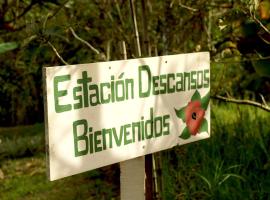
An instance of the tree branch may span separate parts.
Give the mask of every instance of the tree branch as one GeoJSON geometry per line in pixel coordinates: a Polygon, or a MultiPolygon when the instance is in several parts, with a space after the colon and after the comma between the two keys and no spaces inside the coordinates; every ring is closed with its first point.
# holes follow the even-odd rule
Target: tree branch
{"type": "Polygon", "coordinates": [[[263,36],[258,34],[258,35],[262,41],[269,45],[270,45],[270,42],[263,38],[263,36]]]}
{"type": "Polygon", "coordinates": [[[268,28],[264,26],[262,22],[256,18],[255,14],[253,17],[253,18],[255,21],[256,22],[269,34],[270,34],[270,32],[268,28]]]}
{"type": "Polygon", "coordinates": [[[69,65],[62,57],[58,52],[57,50],[49,40],[48,42],[47,42],[52,49],[56,55],[61,61],[63,64],[68,65],[69,65]]]}
{"type": "Polygon", "coordinates": [[[259,94],[261,98],[263,103],[264,103],[264,105],[268,107],[268,106],[263,95],[261,94],[259,94]]]}
{"type": "Polygon", "coordinates": [[[130,4],[131,13],[133,25],[134,32],[135,34],[136,50],[137,52],[136,53],[138,57],[141,57],[141,51],[140,42],[138,28],[137,24],[136,13],[134,4],[134,0],[129,0],[130,4]]]}
{"type": "Polygon", "coordinates": [[[71,27],[69,28],[74,37],[81,42],[85,44],[93,51],[98,55],[101,53],[89,43],[81,38],[77,35],[72,27],[71,27]]]}
{"type": "Polygon", "coordinates": [[[124,26],[124,22],[121,12],[118,0],[114,1],[116,2],[116,7],[118,14],[122,27],[124,26]]]}
{"type": "Polygon", "coordinates": [[[115,22],[115,21],[110,13],[110,11],[106,11],[106,13],[105,13],[108,18],[117,30],[117,33],[121,33],[121,37],[125,37],[124,38],[125,41],[129,41],[129,39],[124,31],[121,27],[122,26],[119,26],[118,22],[115,22]]]}
{"type": "Polygon", "coordinates": [[[60,10],[70,1],[68,0],[65,1],[65,2],[58,6],[58,8],[54,10],[54,12],[47,18],[50,19],[57,15],[60,10]]]}
{"type": "Polygon", "coordinates": [[[241,100],[225,97],[218,95],[214,96],[211,96],[211,98],[217,99],[225,102],[229,102],[237,104],[241,104],[250,105],[256,107],[257,107],[268,112],[270,112],[270,108],[264,101],[264,104],[249,100],[241,100]]]}
{"type": "Polygon", "coordinates": [[[109,61],[111,56],[110,57],[111,47],[111,40],[108,40],[107,42],[106,55],[106,61],[109,61]]]}
{"type": "Polygon", "coordinates": [[[38,3],[38,2],[32,0],[30,4],[23,10],[23,12],[11,20],[5,21],[5,23],[10,23],[15,21],[15,19],[20,19],[22,17],[31,10],[34,5],[38,3]]]}
{"type": "Polygon", "coordinates": [[[209,3],[211,4],[206,4],[206,7],[211,8],[227,9],[229,9],[233,8],[233,4],[231,3],[227,3],[219,4],[209,3]]]}
{"type": "Polygon", "coordinates": [[[199,10],[185,5],[183,4],[182,4],[181,0],[179,0],[179,6],[193,12],[197,12],[199,10]]]}
{"type": "Polygon", "coordinates": [[[249,10],[251,16],[256,23],[258,23],[261,27],[261,28],[265,29],[263,30],[265,31],[269,34],[270,34],[270,30],[265,26],[264,25],[259,19],[256,19],[258,18],[254,15],[256,14],[251,12],[253,11],[249,10]]]}

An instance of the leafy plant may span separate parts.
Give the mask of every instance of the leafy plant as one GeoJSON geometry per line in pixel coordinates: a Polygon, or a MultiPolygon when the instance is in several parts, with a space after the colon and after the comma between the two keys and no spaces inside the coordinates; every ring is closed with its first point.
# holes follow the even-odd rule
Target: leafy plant
{"type": "Polygon", "coordinates": [[[7,42],[5,43],[1,43],[0,46],[0,54],[4,53],[8,51],[14,50],[14,49],[18,48],[18,43],[14,42],[7,42]]]}
{"type": "Polygon", "coordinates": [[[211,174],[207,174],[208,176],[211,175],[211,177],[207,177],[197,173],[196,175],[202,179],[207,186],[208,190],[207,195],[208,196],[214,199],[219,198],[220,199],[224,198],[219,194],[225,195],[221,193],[221,187],[229,181],[229,179],[234,178],[243,181],[245,181],[245,179],[241,176],[235,173],[229,172],[235,168],[238,168],[242,166],[238,165],[233,165],[224,169],[223,168],[224,161],[219,162],[221,163],[216,163],[216,165],[213,173],[211,174]]]}

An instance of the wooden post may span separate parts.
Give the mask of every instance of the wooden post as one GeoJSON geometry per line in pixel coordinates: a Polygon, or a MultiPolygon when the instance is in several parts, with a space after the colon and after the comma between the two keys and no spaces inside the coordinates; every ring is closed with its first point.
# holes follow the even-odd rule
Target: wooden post
{"type": "MultiPolygon", "coordinates": [[[[148,200],[153,200],[154,195],[153,178],[153,155],[151,154],[149,154],[145,156],[145,174],[146,178],[145,183],[145,199],[148,200]]],[[[142,19],[143,27],[143,32],[142,36],[143,40],[142,49],[143,50],[142,53],[144,56],[151,56],[151,51],[149,43],[149,39],[147,27],[148,27],[148,23],[146,10],[145,0],[141,0],[142,11],[142,15],[143,21],[142,19]]],[[[136,20],[136,14],[135,16],[135,22],[136,20]]],[[[134,5],[132,9],[134,10],[134,5]]]]}
{"type": "Polygon", "coordinates": [[[143,40],[142,51],[143,49],[142,54],[145,56],[151,56],[151,50],[149,38],[148,31],[148,14],[146,6],[146,2],[145,0],[141,0],[142,10],[142,17],[143,31],[142,38],[143,40]]]}
{"type": "MultiPolygon", "coordinates": [[[[120,194],[121,200],[145,200],[145,160],[144,156],[125,161],[120,163],[120,194]]],[[[120,45],[121,53],[124,59],[127,59],[126,47],[124,41],[122,41],[120,45]]]]}
{"type": "MultiPolygon", "coordinates": [[[[144,156],[130,160],[120,163],[120,167],[121,175],[120,179],[121,189],[121,200],[153,200],[153,181],[152,154],[149,155],[144,156]]],[[[132,17],[135,36],[136,50],[136,56],[141,58],[141,49],[137,24],[135,8],[134,7],[134,0],[130,0],[131,15],[132,17]]],[[[127,59],[126,52],[125,44],[126,43],[122,42],[121,48],[124,59],[127,59]]],[[[144,29],[146,26],[144,24],[144,29]]]]}
{"type": "Polygon", "coordinates": [[[152,174],[153,169],[152,154],[149,154],[145,156],[145,177],[146,175],[145,184],[145,200],[153,200],[153,172],[152,174]]]}
{"type": "Polygon", "coordinates": [[[120,187],[121,193],[120,198],[121,196],[121,200],[145,200],[144,190],[145,172],[144,167],[145,163],[144,156],[125,161],[120,163],[120,170],[121,174],[120,181],[121,186],[120,187]]]}

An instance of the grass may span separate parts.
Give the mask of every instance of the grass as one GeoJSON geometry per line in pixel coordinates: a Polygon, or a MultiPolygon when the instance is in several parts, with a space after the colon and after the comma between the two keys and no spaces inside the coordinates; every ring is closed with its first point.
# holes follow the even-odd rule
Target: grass
{"type": "MultiPolygon", "coordinates": [[[[162,171],[163,199],[169,200],[178,199],[212,199],[225,200],[242,199],[259,200],[270,199],[270,128],[268,124],[270,120],[270,114],[261,110],[248,106],[228,104],[218,104],[214,102],[212,106],[211,119],[211,138],[161,152],[162,159],[162,171]]],[[[119,199],[119,169],[117,165],[109,166],[52,182],[47,181],[44,150],[44,128],[42,123],[37,125],[8,128],[0,128],[0,168],[4,175],[4,178],[0,176],[0,200],[21,199],[42,199],[102,199],[119,199]]]]}
{"type": "Polygon", "coordinates": [[[0,128],[0,135],[1,142],[0,147],[0,169],[4,176],[0,177],[0,200],[43,200],[47,199],[54,200],[62,199],[69,200],[86,199],[91,200],[102,199],[119,199],[119,170],[116,165],[109,166],[88,172],[66,178],[53,182],[49,182],[46,176],[46,166],[44,147],[44,129],[43,124],[37,124],[33,126],[25,126],[9,128],[0,128]]]}
{"type": "Polygon", "coordinates": [[[17,200],[21,199],[34,200],[41,200],[75,199],[114,199],[115,194],[118,194],[117,190],[117,186],[113,185],[113,182],[108,182],[100,172],[96,172],[86,173],[52,182],[47,181],[45,170],[45,158],[42,156],[38,156],[31,158],[25,158],[14,160],[7,160],[2,167],[2,170],[6,175],[0,187],[0,200],[17,200]]]}
{"type": "Polygon", "coordinates": [[[45,146],[44,125],[42,124],[36,124],[32,126],[22,126],[7,128],[0,128],[0,160],[6,158],[14,158],[32,156],[39,153],[44,153],[45,146]]]}
{"type": "Polygon", "coordinates": [[[211,138],[203,141],[178,147],[163,153],[163,175],[165,191],[163,192],[164,199],[246,199],[270,199],[270,126],[268,125],[270,120],[270,114],[264,111],[249,106],[228,104],[212,104],[211,121],[211,138]]]}

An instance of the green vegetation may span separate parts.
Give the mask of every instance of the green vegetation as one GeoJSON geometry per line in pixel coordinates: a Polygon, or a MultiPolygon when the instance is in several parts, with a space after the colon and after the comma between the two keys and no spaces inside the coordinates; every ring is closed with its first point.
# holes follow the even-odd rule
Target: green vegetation
{"type": "Polygon", "coordinates": [[[14,158],[31,156],[42,153],[44,152],[45,144],[44,129],[44,125],[42,124],[36,124],[32,126],[20,126],[9,128],[0,128],[0,139],[1,143],[0,150],[0,160],[4,159],[5,158],[14,158]]]}
{"type": "MultiPolygon", "coordinates": [[[[119,168],[115,165],[52,182],[47,181],[45,165],[45,147],[43,114],[42,67],[103,61],[118,60],[123,58],[119,46],[119,42],[126,41],[128,59],[136,57],[136,47],[129,1],[119,0],[104,1],[98,0],[89,1],[83,0],[1,0],[0,5],[0,157],[0,199],[119,199],[119,168]]],[[[211,55],[211,97],[218,97],[244,99],[255,101],[269,109],[270,95],[270,0],[200,0],[196,1],[186,0],[148,0],[142,1],[136,0],[134,4],[136,8],[139,35],[143,57],[202,51],[209,51],[211,55]]],[[[211,139],[174,148],[161,153],[162,173],[158,172],[159,177],[162,177],[163,199],[260,199],[270,199],[270,139],[269,112],[246,105],[234,105],[216,100],[212,100],[211,123],[211,139]]]]}
{"type": "MultiPolygon", "coordinates": [[[[115,183],[111,180],[106,178],[106,171],[101,172],[100,170],[86,173],[67,178],[54,182],[48,182],[45,171],[45,156],[36,156],[31,158],[24,158],[13,160],[7,160],[2,164],[2,170],[5,175],[4,179],[1,180],[0,191],[0,198],[3,200],[16,200],[20,199],[31,200],[45,200],[50,199],[54,200],[61,199],[94,199],[117,199],[118,197],[119,189],[115,183]]],[[[114,169],[110,169],[111,172],[114,169]]]]}
{"type": "MultiPolygon", "coordinates": [[[[219,104],[214,101],[211,107],[212,111],[211,126],[211,138],[209,139],[174,148],[161,153],[162,157],[162,175],[164,191],[162,193],[164,199],[267,199],[270,195],[270,150],[269,146],[270,138],[270,127],[266,125],[270,119],[269,113],[253,107],[247,106],[227,104],[219,104]]],[[[23,126],[11,128],[1,128],[0,133],[1,143],[0,150],[1,160],[0,168],[4,175],[0,181],[0,199],[36,199],[119,199],[119,169],[117,165],[110,166],[78,175],[51,182],[47,181],[44,150],[44,128],[42,124],[37,124],[33,126],[23,126]]]]}
{"type": "MultiPolygon", "coordinates": [[[[73,64],[124,59],[119,47],[120,41],[125,41],[127,49],[127,58],[136,58],[136,47],[129,1],[117,0],[106,1],[64,0],[25,0],[21,1],[1,0],[0,5],[0,97],[0,126],[7,126],[25,124],[43,123],[42,66],[58,66],[66,63],[73,64]]],[[[266,100],[270,99],[269,90],[270,86],[269,73],[270,40],[269,36],[270,18],[270,0],[259,1],[241,0],[237,1],[227,0],[201,0],[195,1],[187,0],[155,1],[149,0],[141,1],[137,0],[134,4],[136,8],[139,35],[143,57],[202,51],[209,51],[211,55],[212,66],[218,67],[214,75],[227,75],[220,86],[218,82],[210,84],[219,86],[214,93],[222,95],[228,93],[232,96],[241,98],[245,97],[260,100],[259,93],[264,95],[266,100]]]]}
{"type": "Polygon", "coordinates": [[[45,147],[44,136],[44,126],[41,124],[37,124],[33,126],[22,126],[11,128],[0,128],[0,136],[1,140],[0,149],[0,200],[14,200],[23,199],[27,200],[64,199],[118,199],[119,193],[119,170],[116,165],[113,165],[89,172],[59,180],[54,182],[49,182],[46,173],[45,147]]]}
{"type": "Polygon", "coordinates": [[[213,101],[211,116],[211,139],[178,147],[163,153],[163,174],[165,191],[164,192],[165,199],[262,199],[266,199],[270,197],[270,150],[269,146],[270,138],[270,127],[267,125],[270,119],[269,113],[252,107],[227,104],[218,104],[213,101]]]}

